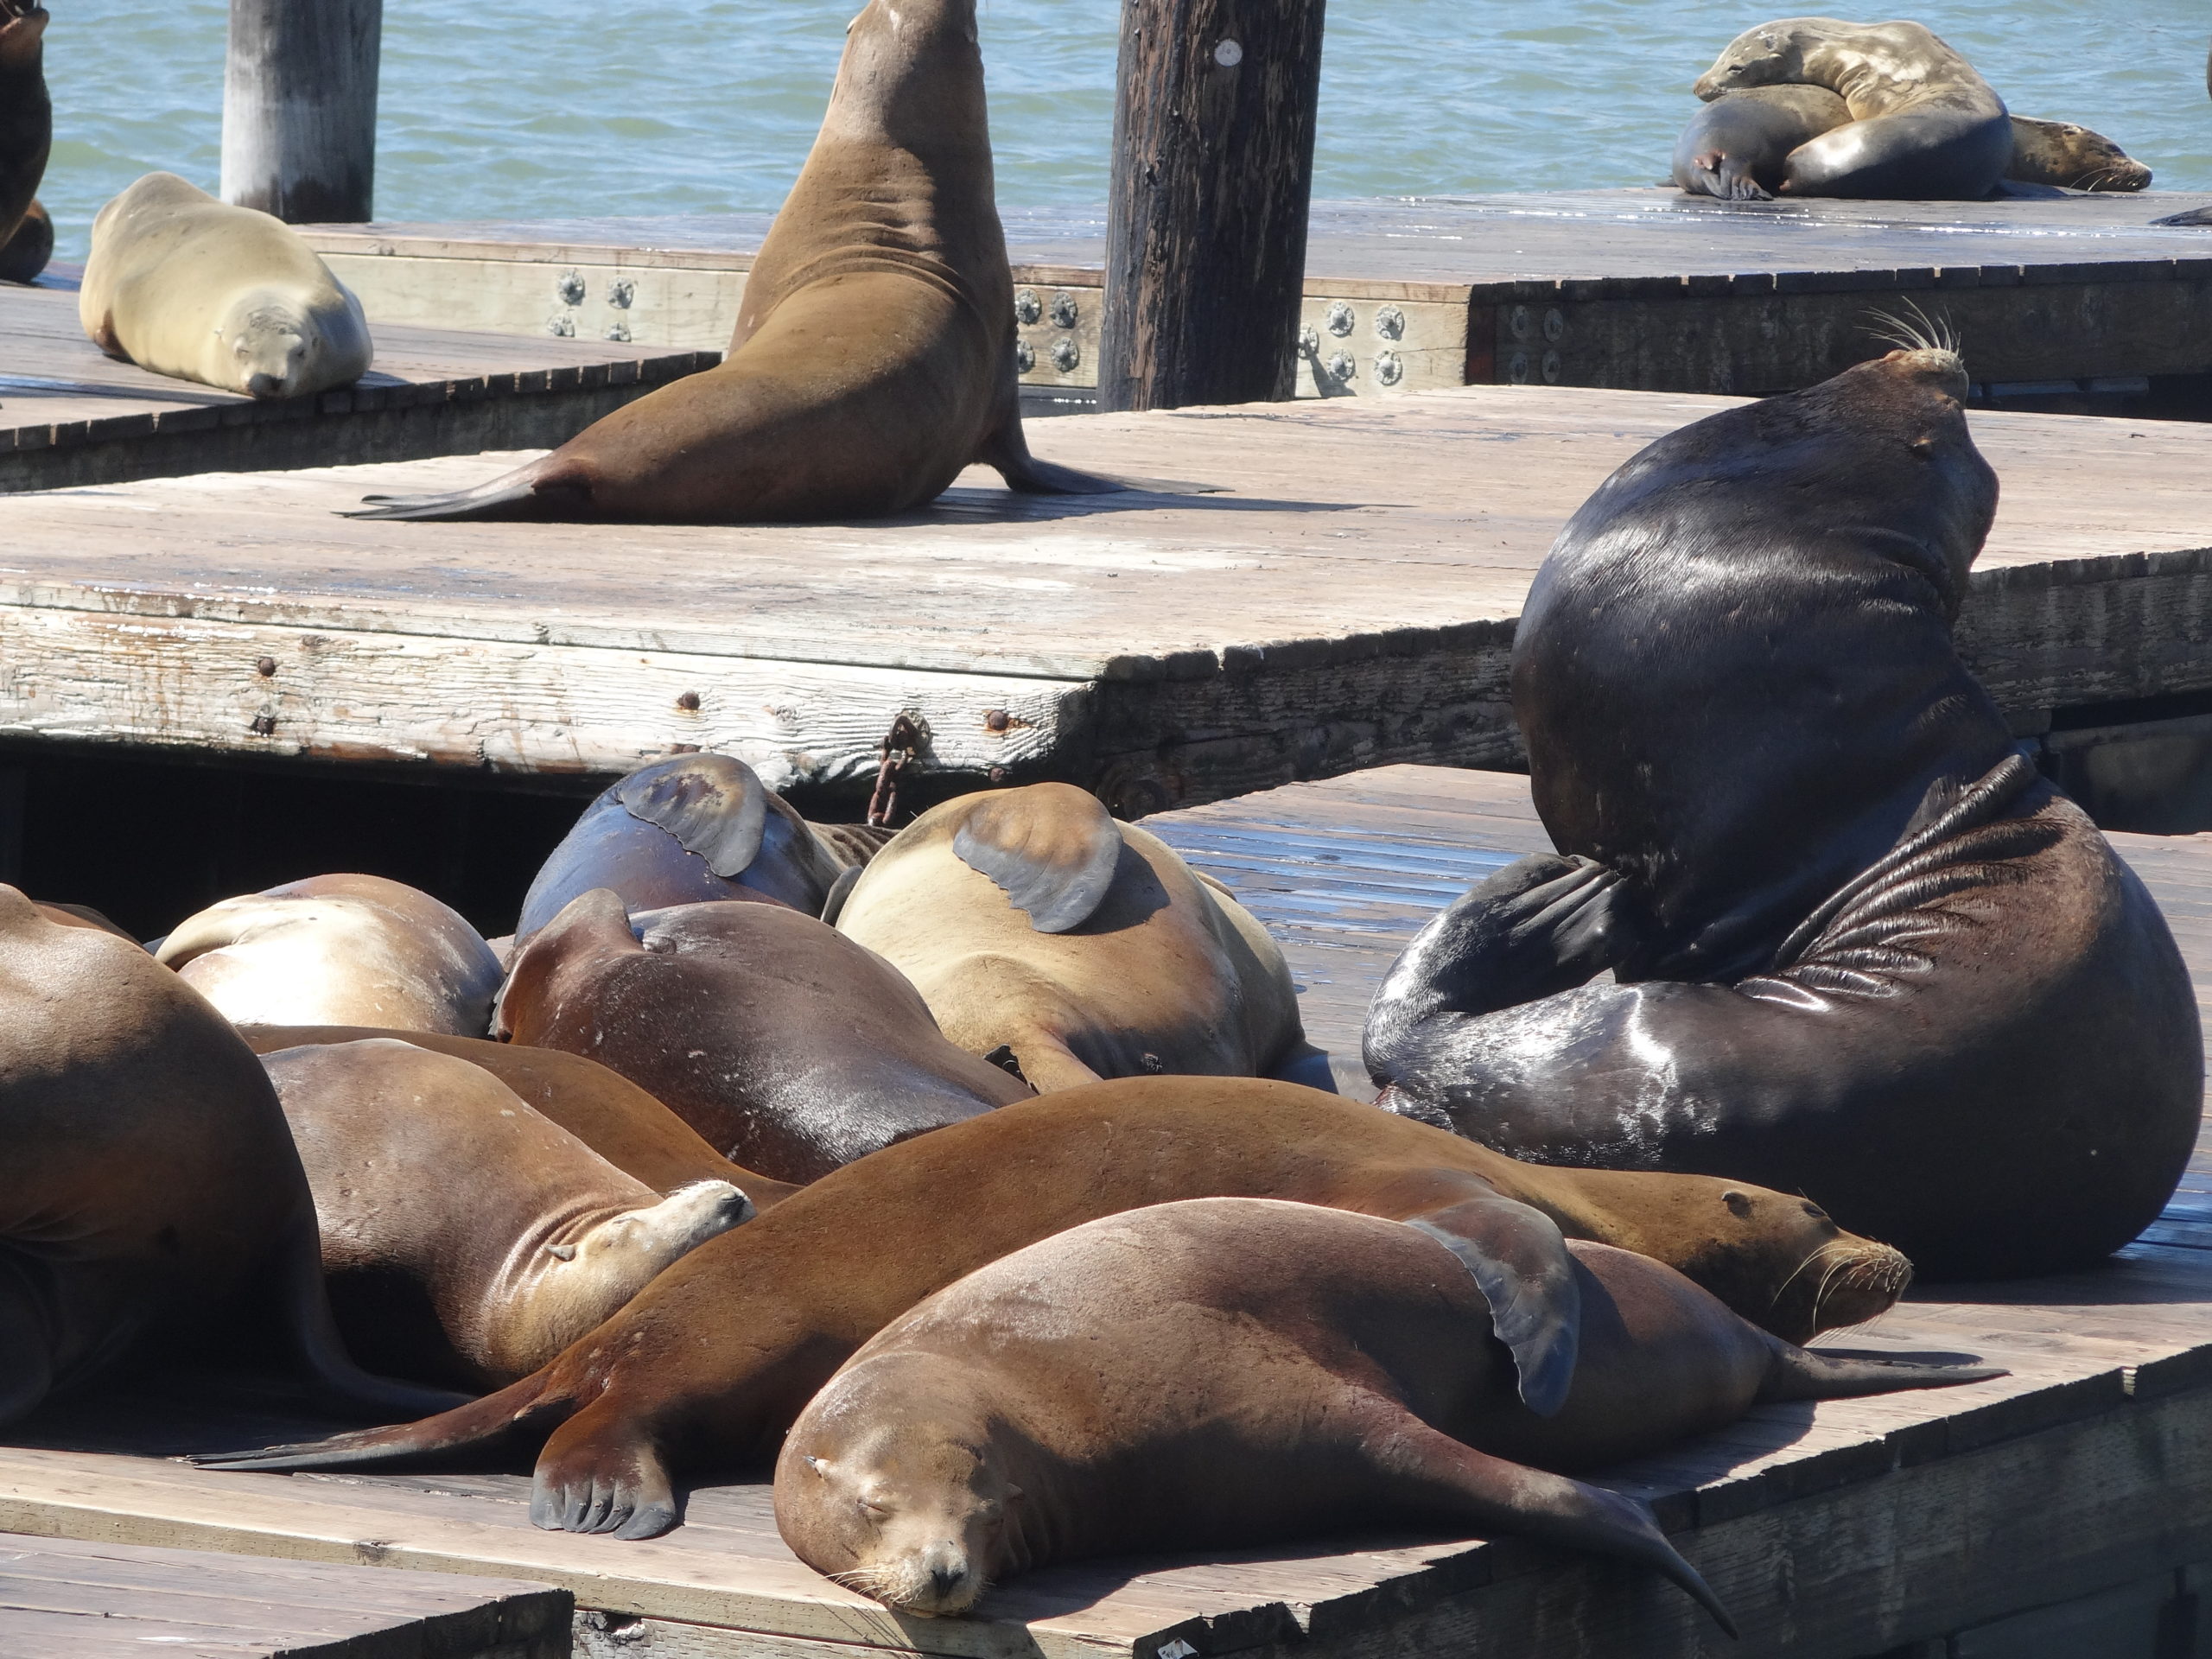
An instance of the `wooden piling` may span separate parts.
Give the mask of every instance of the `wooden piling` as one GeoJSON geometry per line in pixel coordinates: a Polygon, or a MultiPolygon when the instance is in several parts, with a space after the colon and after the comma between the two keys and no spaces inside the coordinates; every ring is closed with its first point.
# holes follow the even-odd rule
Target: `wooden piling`
{"type": "Polygon", "coordinates": [[[288,222],[365,222],[372,217],[376,111],[382,0],[231,0],[221,155],[221,195],[226,200],[268,212],[288,222]]]}
{"type": "Polygon", "coordinates": [[[1099,407],[1113,411],[1287,398],[1293,394],[1315,131],[1325,0],[1123,0],[1098,382],[1099,407]]]}

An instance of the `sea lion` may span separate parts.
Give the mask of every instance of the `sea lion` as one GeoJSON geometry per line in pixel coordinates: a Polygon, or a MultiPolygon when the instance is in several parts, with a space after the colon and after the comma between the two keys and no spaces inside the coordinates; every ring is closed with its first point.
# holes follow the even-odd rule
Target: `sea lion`
{"type": "Polygon", "coordinates": [[[296,231],[266,213],[220,202],[176,175],[157,172],[145,175],[104,207],[94,219],[79,300],[79,318],[89,337],[105,353],[149,370],[263,399],[302,397],[348,385],[369,370],[373,347],[360,304],[296,231]]]}
{"type": "Polygon", "coordinates": [[[818,920],[779,905],[708,902],[626,915],[618,895],[601,888],[575,899],[519,950],[499,1006],[495,1034],[512,1041],[588,1055],[645,1088],[731,1160],[785,1181],[805,1182],[886,1145],[1029,1096],[1026,1084],[944,1040],[918,995],[887,963],[818,920]]]}
{"type": "Polygon", "coordinates": [[[2041,781],[1954,647],[1953,626],[1996,504],[1997,480],[1967,432],[1964,365],[1948,348],[1896,351],[1808,390],[1731,409],[1659,439],[1615,472],[1570,520],[1535,580],[1512,648],[1512,692],[1536,807],[1560,855],[1526,858],[1491,877],[1426,926],[1389,973],[1369,1014],[1364,1055],[1387,1103],[1516,1154],[1549,1162],[1716,1173],[1808,1194],[1847,1227],[1895,1242],[1931,1278],[2044,1274],[2084,1267],[2128,1241],[2158,1214],[2188,1160],[2201,1115],[2202,1046],[2189,975],[2157,906],[2082,811],[2041,781]]]}
{"type": "Polygon", "coordinates": [[[96,927],[55,923],[11,887],[0,889],[0,1139],[8,1149],[0,1164],[0,1422],[22,1416],[51,1393],[80,1387],[132,1354],[155,1363],[281,1336],[328,1402],[359,1415],[385,1415],[454,1395],[370,1377],[344,1351],[324,1295],[309,1189],[276,1097],[253,1055],[207,1001],[136,945],[96,927]]]}
{"type": "Polygon", "coordinates": [[[874,0],[852,21],[820,135],[748,273],[728,353],[718,367],[680,379],[606,416],[547,456],[473,489],[420,498],[371,497],[372,517],[606,518],[660,522],[762,522],[874,517],[910,510],[936,499],[969,463],[991,465],[1015,491],[1084,493],[1125,487],[1032,458],[1020,422],[1012,280],[995,203],[982,63],[971,0],[874,0]]]}
{"type": "Polygon", "coordinates": [[[1292,982],[1279,946],[1224,887],[1194,873],[1172,849],[1141,829],[1116,822],[1093,796],[1070,785],[1052,783],[964,795],[931,809],[898,834],[861,873],[836,914],[839,931],[881,955],[912,981],[949,1039],[979,1055],[1003,1050],[1039,1092],[1109,1077],[1160,1072],[1275,1076],[1331,1089],[1325,1057],[1305,1040],[1292,982]]]}
{"type": "Polygon", "coordinates": [[[2097,192],[2132,193],[2146,189],[2153,176],[2150,168],[2129,156],[2114,140],[2078,124],[2012,116],[2013,151],[2003,176],[2012,181],[2097,192]]]}
{"type": "Polygon", "coordinates": [[[678,1116],[639,1086],[594,1060],[562,1051],[480,1039],[373,1027],[334,1026],[294,1027],[246,1024],[238,1031],[257,1055],[288,1048],[391,1037],[476,1065],[620,1171],[661,1193],[701,1181],[725,1181],[737,1185],[758,1210],[766,1210],[799,1188],[729,1162],[678,1116]]]}
{"type": "Polygon", "coordinates": [[[767,898],[817,916],[838,876],[869,856],[880,840],[836,834],[820,835],[739,759],[702,752],[651,763],[619,780],[594,800],[542,865],[523,902],[515,936],[524,942],[580,894],[602,887],[615,891],[632,912],[715,899],[767,898]]]}
{"type": "Polygon", "coordinates": [[[1859,198],[1977,199],[1990,194],[2012,159],[2013,139],[2008,113],[2001,99],[1962,57],[1921,24],[1907,22],[1860,24],[1820,17],[1798,17],[1763,24],[1738,36],[1693,87],[1698,98],[1709,101],[1738,89],[1793,82],[1826,87],[1845,99],[1852,121],[1808,140],[1789,153],[1777,194],[1859,198]]]}
{"type": "Polygon", "coordinates": [[[1801,144],[1853,119],[1848,107],[1838,94],[1823,86],[1791,84],[1746,87],[1725,92],[1700,108],[1678,138],[1672,162],[1673,181],[1683,192],[1732,200],[1769,200],[1781,188],[1786,158],[1801,144]]]}
{"type": "Polygon", "coordinates": [[[52,246],[52,225],[35,200],[50,152],[53,111],[42,70],[43,35],[50,14],[34,0],[0,0],[0,277],[28,283],[42,270],[52,246]],[[32,266],[29,258],[42,233],[44,250],[32,266]],[[34,215],[28,238],[24,240],[27,217],[34,215]],[[29,264],[28,275],[16,274],[29,264]]]}
{"type": "Polygon", "coordinates": [[[69,902],[34,900],[35,906],[47,919],[62,925],[88,928],[102,931],[137,944],[136,938],[102,912],[91,906],[69,902]]]}
{"type": "Polygon", "coordinates": [[[13,233],[0,244],[0,280],[26,284],[35,282],[50,261],[55,238],[52,220],[40,201],[35,198],[20,219],[13,233]]]}
{"type": "Polygon", "coordinates": [[[279,1025],[358,1025],[482,1036],[503,976],[498,959],[467,920],[429,894],[389,879],[363,874],[320,875],[220,902],[188,918],[162,941],[156,959],[176,970],[235,1022],[279,1025]]]}
{"type": "Polygon", "coordinates": [[[1754,1405],[1984,1381],[2002,1371],[1814,1355],[1758,1330],[1663,1263],[1598,1243],[1567,1243],[1580,1304],[1580,1354],[1570,1389],[1550,1414],[1521,1399],[1510,1353],[1494,1338],[1497,1304],[1440,1239],[1399,1222],[1278,1200],[1215,1197],[1141,1209],[1071,1229],[976,1270],[901,1316],[857,1351],[802,1412],[781,1447],[773,1486],[778,1529],[801,1561],[903,1613],[937,1617],[969,1611],[988,1586],[1052,1562],[1146,1551],[1234,1548],[1375,1525],[1522,1535],[1642,1562],[1674,1580],[1734,1636],[1727,1611],[1638,1501],[1561,1475],[1640,1456],[1734,1422],[1754,1405]]]}
{"type": "MultiPolygon", "coordinates": [[[[469,1448],[499,1457],[540,1440],[531,1516],[545,1528],[650,1537],[676,1524],[675,1470],[772,1458],[781,1432],[842,1360],[888,1321],[966,1272],[1081,1222],[1154,1203],[1215,1195],[1273,1197],[1420,1222],[1446,1240],[1492,1295],[1521,1384],[1541,1404],[1556,1402],[1575,1368],[1574,1277],[1561,1232],[1645,1250],[1679,1267],[1742,1314],[1791,1339],[1874,1316],[1894,1302],[1910,1271],[1895,1250],[1847,1234],[1803,1199],[1730,1182],[1535,1167],[1338,1096],[1268,1079],[1161,1077],[1111,1081],[1008,1107],[899,1143],[826,1176],[747,1225],[709,1242],[673,1265],[608,1322],[537,1373],[474,1404],[415,1424],[206,1459],[226,1467],[348,1467],[469,1448]]],[[[766,906],[707,906],[746,916],[781,915],[766,906]]]]}
{"type": "Polygon", "coordinates": [[[312,1189],[330,1298],[348,1348],[382,1371],[478,1389],[500,1387],[537,1369],[624,1305],[656,1274],[702,1241],[749,1219],[753,1207],[735,1185],[719,1179],[690,1183],[665,1195],[627,1176],[475,1065],[397,1039],[380,1038],[281,1050],[264,1056],[312,1189]]]}

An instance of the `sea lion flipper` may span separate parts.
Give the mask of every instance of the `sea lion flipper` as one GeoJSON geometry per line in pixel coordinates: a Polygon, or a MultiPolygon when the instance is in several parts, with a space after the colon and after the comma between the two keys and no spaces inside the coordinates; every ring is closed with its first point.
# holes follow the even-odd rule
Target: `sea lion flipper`
{"type": "Polygon", "coordinates": [[[729,755],[702,754],[690,757],[681,767],[650,768],[616,785],[613,793],[632,817],[664,830],[686,850],[703,859],[715,875],[732,880],[747,868],[760,854],[768,812],[766,785],[746,763],[729,755]]]}
{"type": "Polygon", "coordinates": [[[448,1390],[416,1385],[375,1376],[361,1369],[346,1351],[328,1302],[315,1215],[309,1211],[280,1243],[279,1291],[293,1344],[321,1398],[339,1409],[374,1419],[440,1413],[469,1402],[469,1396],[448,1390]]]}
{"type": "Polygon", "coordinates": [[[376,495],[364,497],[365,508],[340,512],[340,516],[365,519],[448,520],[470,519],[555,519],[577,517],[589,507],[590,490],[583,484],[549,477],[550,455],[480,485],[459,491],[406,497],[376,495]]]}
{"type": "Polygon", "coordinates": [[[1034,931],[1064,933],[1089,919],[1110,887],[1124,847],[1119,829],[1103,804],[1086,791],[1065,784],[1044,784],[988,798],[971,812],[953,837],[954,851],[962,861],[1000,887],[1014,907],[1028,913],[1034,931]]]}
{"type": "Polygon", "coordinates": [[[1574,1264],[1557,1223],[1531,1206],[1499,1195],[1471,1198],[1427,1215],[1406,1218],[1406,1224],[1439,1241],[1467,1268],[1490,1305],[1494,1332],[1513,1354],[1523,1402],[1541,1415],[1553,1415],[1563,1405],[1573,1376],[1580,1335],[1580,1293],[1574,1264]]]}
{"type": "Polygon", "coordinates": [[[660,1453],[633,1421],[616,1417],[602,1400],[570,1418],[550,1438],[535,1466],[531,1507],[531,1523],[543,1529],[606,1534],[632,1541],[658,1536],[678,1524],[680,1511],[671,1474],[660,1453]]]}
{"type": "Polygon", "coordinates": [[[2009,1376],[2005,1368],[1967,1364],[1931,1364],[1861,1353],[1814,1352],[1772,1338],[1775,1361],[1757,1396],[1760,1402],[1843,1398],[1921,1388],[1954,1386],[2009,1376]]]}
{"type": "Polygon", "coordinates": [[[318,1441],[286,1444],[233,1452],[193,1454],[191,1461],[198,1466],[251,1471],[274,1471],[362,1467],[465,1448],[491,1450],[565,1416],[574,1408],[568,1395],[551,1385],[550,1366],[499,1391],[418,1421],[342,1433],[318,1441]]]}
{"type": "Polygon", "coordinates": [[[1222,486],[1184,481],[1092,474],[1042,460],[1030,453],[1016,425],[1013,435],[997,435],[986,443],[977,460],[998,471],[1009,489],[1022,494],[1098,495],[1126,493],[1179,494],[1220,493],[1222,486]]]}

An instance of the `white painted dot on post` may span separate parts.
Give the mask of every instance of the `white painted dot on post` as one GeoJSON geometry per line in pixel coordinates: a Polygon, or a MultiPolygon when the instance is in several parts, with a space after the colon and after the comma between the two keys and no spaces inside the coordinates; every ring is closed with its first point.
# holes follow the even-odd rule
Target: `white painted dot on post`
{"type": "Polygon", "coordinates": [[[1241,63],[1243,54],[1241,44],[1233,39],[1224,39],[1216,45],[1213,54],[1216,62],[1223,67],[1233,67],[1241,63]]]}

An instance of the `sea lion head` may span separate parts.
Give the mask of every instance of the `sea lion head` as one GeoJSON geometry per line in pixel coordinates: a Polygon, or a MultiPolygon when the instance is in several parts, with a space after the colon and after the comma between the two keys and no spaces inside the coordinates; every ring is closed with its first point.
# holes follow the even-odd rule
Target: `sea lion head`
{"type": "Polygon", "coordinates": [[[1710,69],[1694,84],[1693,91],[1700,99],[1709,102],[1731,91],[1754,86],[1796,82],[1803,79],[1803,40],[1797,24],[1812,20],[1789,19],[1761,25],[1740,35],[1726,47],[1710,69]]]}
{"type": "Polygon", "coordinates": [[[1663,1223],[1668,1231],[1681,1235],[1669,1243],[1664,1255],[1693,1279],[1775,1334],[1801,1344],[1822,1332],[1872,1319],[1895,1303],[1912,1278],[1912,1265],[1903,1254],[1884,1243],[1846,1231],[1821,1207],[1798,1195],[1717,1179],[1677,1177],[1681,1211],[1663,1223]]]}
{"type": "Polygon", "coordinates": [[[319,335],[296,307],[276,294],[264,292],[242,295],[217,327],[218,336],[227,353],[225,362],[231,385],[255,399],[274,399],[296,395],[314,365],[319,335]]]}
{"type": "Polygon", "coordinates": [[[2145,189],[2152,179],[2152,169],[2126,154],[2116,142],[2096,131],[2070,123],[2037,123],[2037,181],[2090,192],[2131,193],[2145,189]]]}
{"type": "Polygon", "coordinates": [[[890,145],[925,154],[944,150],[948,143],[979,151],[988,167],[988,146],[982,64],[973,0],[873,0],[848,26],[847,40],[822,130],[822,137],[890,145]]]}
{"type": "Polygon", "coordinates": [[[37,61],[44,30],[49,20],[49,13],[32,0],[0,0],[0,68],[20,68],[37,61]]]}
{"type": "Polygon", "coordinates": [[[834,1580],[900,1612],[931,1617],[962,1614],[978,1602],[1002,1560],[1008,1511],[1022,1493],[1006,1476],[995,1425],[977,1407],[980,1368],[929,1353],[911,1351],[858,1357],[825,1387],[789,1435],[779,1461],[775,1488],[777,1526],[797,1553],[834,1580]]]}

